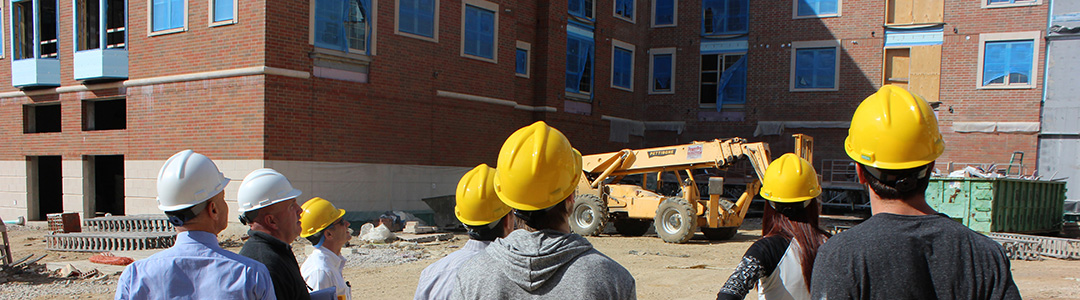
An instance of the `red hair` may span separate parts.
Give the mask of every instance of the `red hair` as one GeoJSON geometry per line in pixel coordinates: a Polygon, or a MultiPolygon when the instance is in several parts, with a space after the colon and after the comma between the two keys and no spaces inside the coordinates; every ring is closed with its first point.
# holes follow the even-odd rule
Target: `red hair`
{"type": "Polygon", "coordinates": [[[762,223],[763,237],[779,235],[789,240],[793,239],[798,242],[803,276],[809,289],[814,261],[818,248],[832,235],[819,227],[819,217],[820,205],[815,197],[808,204],[805,208],[791,210],[786,214],[780,213],[770,205],[765,205],[762,223]]]}

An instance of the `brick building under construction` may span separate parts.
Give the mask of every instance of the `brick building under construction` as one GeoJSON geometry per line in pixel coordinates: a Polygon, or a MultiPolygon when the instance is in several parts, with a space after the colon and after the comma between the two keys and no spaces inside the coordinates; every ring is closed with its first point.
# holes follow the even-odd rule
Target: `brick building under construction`
{"type": "MultiPolygon", "coordinates": [[[[947,143],[944,162],[1002,162],[1020,150],[1035,162],[1048,6],[1041,0],[702,0],[439,1],[431,0],[256,0],[241,4],[236,0],[74,0],[4,1],[2,47],[0,86],[0,217],[42,220],[47,213],[80,212],[84,215],[157,213],[155,179],[162,162],[178,150],[191,149],[213,158],[228,177],[238,180],[252,170],[266,166],[283,172],[304,195],[324,197],[351,211],[424,210],[422,198],[452,194],[459,176],[478,163],[494,164],[501,141],[517,128],[541,119],[563,131],[583,154],[737,136],[770,142],[774,152],[791,151],[790,133],[806,133],[816,137],[816,158],[846,160],[841,146],[850,116],[859,102],[883,84],[901,84],[933,101],[941,101],[937,111],[947,143]]],[[[226,199],[234,206],[238,181],[226,189],[226,199]]]]}

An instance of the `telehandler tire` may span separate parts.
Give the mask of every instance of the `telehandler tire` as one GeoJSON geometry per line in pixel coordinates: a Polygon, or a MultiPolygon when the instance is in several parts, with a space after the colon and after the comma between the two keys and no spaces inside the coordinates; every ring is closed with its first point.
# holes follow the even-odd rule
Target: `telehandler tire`
{"type": "Polygon", "coordinates": [[[693,238],[697,229],[697,217],[694,206],[690,205],[685,199],[677,197],[670,197],[663,201],[658,208],[654,220],[655,228],[658,236],[666,242],[673,243],[684,243],[693,238]]]}
{"type": "Polygon", "coordinates": [[[585,236],[596,236],[602,233],[606,225],[609,215],[606,204],[598,197],[594,195],[585,194],[575,196],[575,203],[569,219],[571,228],[574,233],[585,236]]]}
{"type": "Polygon", "coordinates": [[[739,227],[728,227],[712,228],[702,227],[701,230],[704,235],[710,240],[726,240],[730,239],[736,235],[739,227]]]}
{"type": "Polygon", "coordinates": [[[652,225],[652,221],[637,219],[615,219],[613,224],[618,233],[624,236],[631,237],[636,237],[644,235],[652,225]]]}

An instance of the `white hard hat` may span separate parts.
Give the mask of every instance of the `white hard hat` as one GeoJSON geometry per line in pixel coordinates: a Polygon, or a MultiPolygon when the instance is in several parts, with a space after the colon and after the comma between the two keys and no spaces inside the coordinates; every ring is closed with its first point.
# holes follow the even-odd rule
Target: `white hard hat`
{"type": "Polygon", "coordinates": [[[256,210],[279,202],[298,197],[302,192],[294,188],[286,177],[273,169],[264,168],[253,171],[245,177],[239,188],[238,195],[239,212],[246,212],[256,210]]]}
{"type": "Polygon", "coordinates": [[[215,164],[208,157],[190,150],[183,150],[170,157],[164,164],[159,172],[157,179],[157,194],[158,208],[164,211],[178,211],[199,204],[215,196],[224,190],[230,179],[224,177],[215,164]]]}

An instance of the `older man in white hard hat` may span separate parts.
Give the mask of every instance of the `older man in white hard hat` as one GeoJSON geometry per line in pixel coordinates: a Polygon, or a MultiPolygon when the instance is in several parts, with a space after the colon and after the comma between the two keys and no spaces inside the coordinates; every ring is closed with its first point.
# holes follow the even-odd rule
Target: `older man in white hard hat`
{"type": "Polygon", "coordinates": [[[252,259],[221,249],[216,236],[227,227],[228,207],[224,200],[223,190],[229,182],[210,159],[191,150],[184,150],[169,158],[159,172],[157,183],[159,208],[163,210],[178,233],[173,246],[150,257],[128,265],[118,280],[115,299],[276,299],[270,274],[264,265],[252,259]]]}
{"type": "Polygon", "coordinates": [[[302,192],[294,188],[286,177],[273,169],[258,169],[246,176],[238,191],[238,200],[241,222],[251,227],[248,233],[250,237],[239,252],[242,255],[249,257],[266,265],[270,272],[278,299],[310,299],[310,290],[305,283],[290,245],[299,235],[301,231],[300,213],[301,209],[295,200],[302,192]]]}

